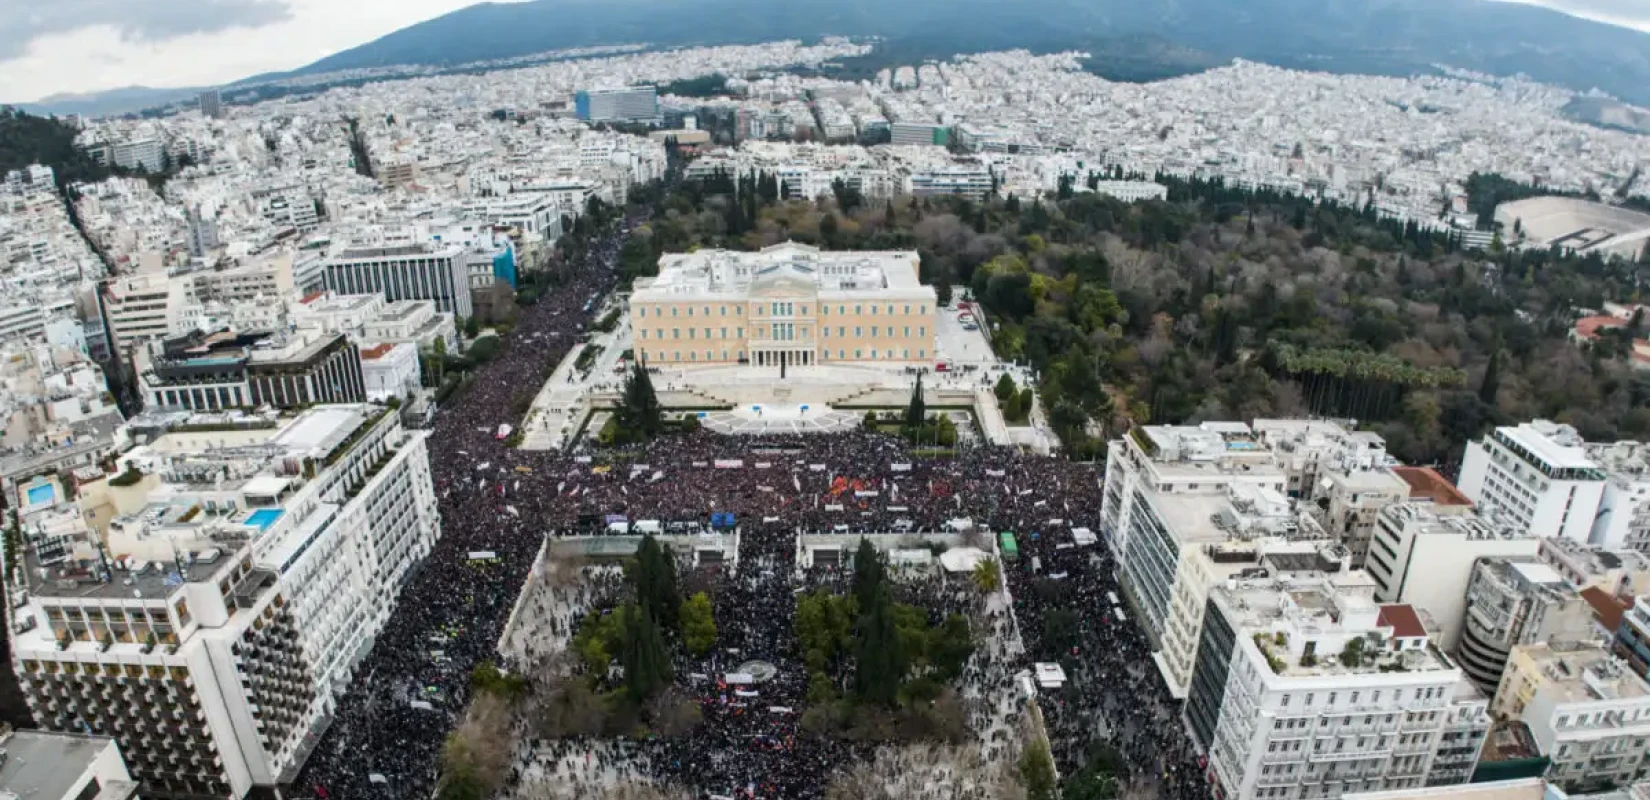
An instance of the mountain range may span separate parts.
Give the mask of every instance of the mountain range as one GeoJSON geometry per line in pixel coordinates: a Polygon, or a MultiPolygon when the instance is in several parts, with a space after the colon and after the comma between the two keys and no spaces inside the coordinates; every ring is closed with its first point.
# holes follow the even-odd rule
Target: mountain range
{"type": "Polygon", "coordinates": [[[1650,106],[1650,35],[1534,6],[1485,0],[898,0],[556,0],[515,3],[481,3],[406,28],[283,75],[258,76],[262,79],[404,64],[443,66],[593,45],[645,42],[658,47],[745,43],[836,35],[881,37],[886,48],[928,57],[1017,47],[1034,50],[1083,49],[1095,54],[1096,71],[1104,75],[1114,53],[1135,72],[1155,78],[1243,58],[1294,68],[1352,73],[1411,74],[1445,66],[1501,75],[1518,74],[1579,90],[1598,88],[1631,103],[1650,106]],[[1167,62],[1152,69],[1153,53],[1171,54],[1167,62]]]}

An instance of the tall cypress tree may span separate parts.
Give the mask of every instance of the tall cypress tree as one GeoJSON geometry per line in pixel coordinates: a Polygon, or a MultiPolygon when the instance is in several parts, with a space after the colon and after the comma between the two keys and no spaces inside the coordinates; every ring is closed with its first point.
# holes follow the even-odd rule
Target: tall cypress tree
{"type": "Polygon", "coordinates": [[[1501,354],[1500,349],[1496,348],[1491,353],[1479,390],[1479,399],[1485,404],[1491,406],[1495,405],[1499,387],[1500,379],[1499,375],[1501,354]]]}
{"type": "Polygon", "coordinates": [[[854,556],[853,592],[862,612],[868,610],[878,591],[883,588],[885,581],[885,567],[877,550],[868,539],[862,538],[854,556]]]}
{"type": "Polygon", "coordinates": [[[623,662],[626,686],[633,700],[639,703],[648,699],[661,687],[670,680],[672,669],[656,620],[645,603],[632,612],[633,616],[632,624],[628,626],[623,662]]]}
{"type": "Polygon", "coordinates": [[[648,372],[640,363],[635,362],[627,379],[617,415],[618,426],[627,441],[644,441],[658,434],[663,428],[662,410],[648,372]]]}
{"type": "Polygon", "coordinates": [[[924,401],[921,375],[919,375],[916,382],[904,420],[906,427],[914,430],[922,425],[926,418],[926,406],[924,401]]]}
{"type": "Polygon", "coordinates": [[[633,576],[634,588],[638,603],[648,610],[659,623],[673,629],[679,619],[680,597],[677,586],[675,565],[672,557],[651,534],[642,540],[638,548],[633,576]]]}
{"type": "Polygon", "coordinates": [[[887,587],[879,583],[874,590],[869,607],[861,612],[859,646],[856,656],[855,690],[864,701],[892,708],[897,704],[899,687],[906,668],[906,658],[899,640],[890,597],[887,587]]]}

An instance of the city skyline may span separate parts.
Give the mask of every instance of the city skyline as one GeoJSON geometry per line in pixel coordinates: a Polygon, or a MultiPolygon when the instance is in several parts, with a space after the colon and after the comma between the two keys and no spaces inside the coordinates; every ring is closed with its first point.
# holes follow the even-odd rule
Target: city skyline
{"type": "MultiPolygon", "coordinates": [[[[221,85],[263,73],[294,69],[420,22],[473,5],[467,0],[365,0],[342,7],[319,0],[199,0],[189,14],[155,2],[109,3],[102,0],[78,0],[17,18],[0,26],[0,96],[5,102],[35,103],[60,95],[94,93],[129,87],[169,88],[221,85]]],[[[1650,33],[1650,0],[1495,0],[1543,7],[1590,20],[1650,33]]]]}

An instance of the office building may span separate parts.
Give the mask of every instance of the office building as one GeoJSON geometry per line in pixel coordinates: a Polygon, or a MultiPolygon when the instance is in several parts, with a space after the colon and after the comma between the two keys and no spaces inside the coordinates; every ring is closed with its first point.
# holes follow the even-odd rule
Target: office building
{"type": "Polygon", "coordinates": [[[1447,650],[1455,649],[1465,614],[1464,602],[1475,561],[1486,556],[1535,557],[1541,541],[1509,518],[1497,515],[1461,514],[1438,514],[1426,504],[1403,503],[1386,506],[1380,514],[1365,567],[1377,584],[1376,598],[1385,603],[1405,603],[1429,615],[1439,628],[1438,644],[1447,650]]]}
{"type": "Polygon", "coordinates": [[[119,475],[85,485],[84,503],[96,519],[108,519],[107,530],[65,543],[66,557],[51,566],[28,563],[31,586],[13,615],[24,629],[14,637],[14,666],[36,721],[50,730],[106,735],[118,740],[145,797],[242,798],[252,787],[290,784],[389,615],[407,572],[428,553],[440,531],[423,434],[404,430],[396,413],[378,406],[323,406],[289,419],[248,418],[226,431],[218,414],[211,425],[184,425],[122,456],[119,475]]]}
{"type": "Polygon", "coordinates": [[[1233,800],[1269,798],[1337,798],[1349,792],[1415,788],[1464,779],[1461,763],[1475,760],[1489,726],[1486,699],[1462,679],[1461,672],[1433,646],[1417,614],[1407,606],[1376,604],[1366,580],[1347,580],[1345,575],[1303,579],[1235,580],[1210,592],[1186,713],[1194,737],[1208,754],[1208,776],[1220,796],[1233,800]],[[1439,756],[1447,740],[1451,749],[1468,751],[1439,756]]]}
{"type": "Polygon", "coordinates": [[[1500,426],[1482,440],[1467,444],[1459,481],[1459,489],[1482,509],[1501,509],[1537,536],[1570,538],[1579,542],[1589,542],[1606,483],[1606,472],[1587,454],[1581,436],[1571,426],[1538,420],[1514,426],[1500,426]]]}
{"type": "Polygon", "coordinates": [[[1545,777],[1570,792],[1605,790],[1643,780],[1650,765],[1650,685],[1611,654],[1607,646],[1596,643],[1543,642],[1514,648],[1491,709],[1500,718],[1521,720],[1528,728],[1541,753],[1550,760],[1545,777]]]}
{"type": "Polygon", "coordinates": [[[907,146],[915,145],[922,146],[945,146],[950,142],[949,129],[941,125],[928,123],[906,122],[895,122],[890,127],[891,135],[890,144],[898,146],[902,145],[907,146]]]}
{"type": "Polygon", "coordinates": [[[230,331],[196,332],[164,342],[149,369],[141,375],[140,384],[146,407],[207,411],[264,406],[289,409],[316,404],[361,402],[367,399],[359,349],[342,334],[235,333],[230,331]]]}
{"type": "Polygon", "coordinates": [[[34,730],[8,731],[0,735],[0,797],[33,800],[128,800],[136,796],[137,788],[115,741],[107,737],[67,733],[53,733],[34,730]]]}
{"type": "Polygon", "coordinates": [[[203,116],[212,119],[220,119],[223,115],[221,92],[215,88],[200,93],[198,97],[199,108],[203,116]]]}
{"type": "Polygon", "coordinates": [[[1513,647],[1559,638],[1584,639],[1593,637],[1593,623],[1590,607],[1563,577],[1535,557],[1485,557],[1475,562],[1467,587],[1465,616],[1456,653],[1457,662],[1470,680],[1487,695],[1495,692],[1513,647]]]}
{"type": "Polygon", "coordinates": [[[583,90],[575,93],[575,112],[578,119],[591,122],[654,122],[662,120],[657,101],[657,88],[652,86],[638,86],[628,88],[583,90]]]}
{"type": "Polygon", "coordinates": [[[995,181],[989,169],[983,166],[962,165],[954,167],[940,167],[912,172],[907,179],[907,193],[917,197],[944,196],[956,195],[979,201],[995,190],[995,181]]]}
{"type": "Polygon", "coordinates": [[[753,253],[713,250],[662,256],[657,277],[637,279],[630,301],[630,318],[637,356],[650,363],[679,365],[744,363],[775,368],[848,362],[919,363],[934,359],[938,310],[934,289],[918,281],[918,254],[908,251],[830,252],[788,241],[753,253]]]}
{"type": "Polygon", "coordinates": [[[332,255],[324,265],[324,281],[326,289],[340,294],[383,294],[388,301],[429,300],[436,302],[438,311],[464,317],[472,316],[469,280],[469,260],[463,247],[455,243],[426,242],[410,243],[385,246],[352,246],[341,249],[332,255]]]}

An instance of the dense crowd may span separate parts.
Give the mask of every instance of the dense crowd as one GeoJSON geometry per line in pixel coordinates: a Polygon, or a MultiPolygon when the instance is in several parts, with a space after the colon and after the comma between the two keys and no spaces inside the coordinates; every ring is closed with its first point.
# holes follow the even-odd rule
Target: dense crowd
{"type": "Polygon", "coordinates": [[[1111,558],[1102,546],[1078,547],[1067,536],[1021,536],[1021,559],[1008,575],[1028,651],[1059,660],[1069,679],[1063,690],[1038,694],[1057,765],[1063,775],[1073,774],[1094,758],[1127,768],[1116,778],[1126,787],[1149,796],[1178,800],[1208,797],[1209,789],[1178,707],[1155,668],[1150,647],[1142,632],[1111,599],[1122,597],[1111,558]],[[1056,609],[1072,613],[1076,630],[1055,630],[1048,618],[1056,609]]]}
{"type": "MultiPolygon", "coordinates": [[[[502,353],[434,419],[429,445],[443,532],[433,552],[403,588],[397,607],[296,782],[320,798],[428,797],[434,788],[441,745],[467,705],[472,667],[491,658],[545,535],[601,533],[613,519],[706,526],[732,512],[740,527],[739,570],[717,584],[718,650],[704,663],[678,663],[679,679],[702,705],[703,720],[691,736],[608,747],[629,773],[644,771],[720,796],[803,798],[820,796],[833,771],[856,756],[853,748],[833,740],[797,735],[806,678],[792,646],[797,531],[939,531],[967,519],[993,530],[1036,531],[1083,525],[1098,518],[1101,488],[1094,467],[988,447],[968,448],[949,458],[917,458],[896,438],[864,432],[826,436],[725,437],[706,432],[671,436],[623,451],[526,451],[508,448],[494,436],[500,423],[513,423],[512,399],[535,388],[584,332],[594,300],[613,285],[613,264],[623,234],[615,232],[591,248],[590,258],[569,268],[567,285],[524,310],[502,353]],[[765,659],[778,667],[778,676],[749,698],[716,682],[735,656],[765,659]],[[489,550],[497,559],[478,564],[468,555],[489,550]]],[[[1089,740],[1082,718],[1101,714],[1142,773],[1175,788],[1196,778],[1175,717],[1155,680],[1137,668],[1149,658],[1132,626],[1098,622],[1085,628],[1074,691],[1048,710],[1057,753],[1066,769],[1089,740]]],[[[1030,666],[1005,607],[990,614],[992,636],[968,666],[965,709],[990,762],[1008,757],[1014,734],[1004,721],[1003,707],[1016,691],[1013,674],[1030,666]]],[[[1031,543],[1046,569],[1066,572],[1076,594],[1066,602],[1086,605],[1109,584],[1109,570],[1072,552],[1031,543]]],[[[951,608],[962,596],[952,587],[910,587],[930,608],[951,608]]],[[[1022,593],[1019,614],[1036,621],[1044,608],[1022,593]]],[[[551,620],[563,642],[574,620],[551,620]]]]}

